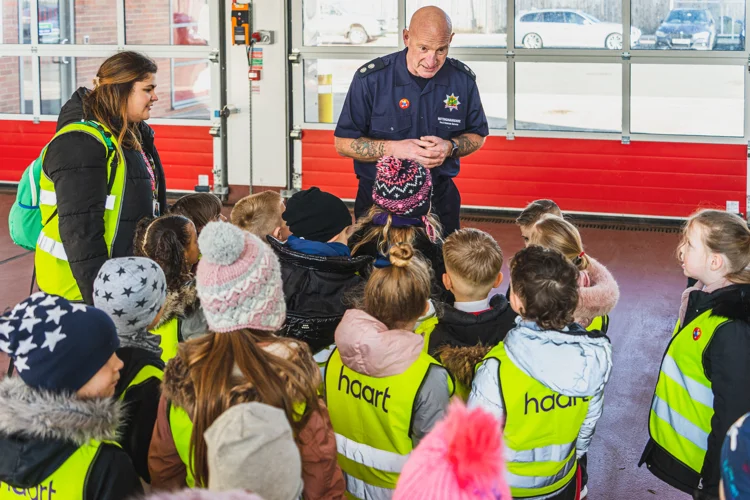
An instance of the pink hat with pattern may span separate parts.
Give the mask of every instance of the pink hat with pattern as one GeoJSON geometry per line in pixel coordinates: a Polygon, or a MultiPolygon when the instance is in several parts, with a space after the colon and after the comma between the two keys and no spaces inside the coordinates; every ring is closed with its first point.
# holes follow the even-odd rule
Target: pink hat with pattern
{"type": "Polygon", "coordinates": [[[392,500],[512,500],[509,488],[504,477],[504,465],[501,423],[491,414],[480,408],[468,409],[460,402],[454,402],[450,407],[446,417],[425,437],[411,454],[401,473],[394,495],[392,500]]]}
{"type": "Polygon", "coordinates": [[[231,332],[247,328],[275,332],[285,323],[286,309],[279,263],[271,248],[254,235],[226,222],[211,222],[205,226],[200,235],[198,241],[202,256],[198,266],[196,278],[197,291],[209,328],[214,332],[231,332]]]}

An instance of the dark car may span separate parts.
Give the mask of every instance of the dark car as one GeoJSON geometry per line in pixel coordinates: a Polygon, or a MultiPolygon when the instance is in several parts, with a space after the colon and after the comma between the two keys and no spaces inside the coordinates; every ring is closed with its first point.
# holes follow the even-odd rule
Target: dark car
{"type": "Polygon", "coordinates": [[[705,9],[674,9],[656,31],[656,48],[665,49],[713,50],[716,44],[717,32],[715,20],[710,11],[705,9]]]}

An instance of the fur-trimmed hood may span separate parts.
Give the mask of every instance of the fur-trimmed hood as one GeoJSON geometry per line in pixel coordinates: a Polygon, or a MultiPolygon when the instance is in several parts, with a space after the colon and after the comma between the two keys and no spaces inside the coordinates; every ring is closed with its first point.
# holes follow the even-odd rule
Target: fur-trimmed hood
{"type": "Polygon", "coordinates": [[[168,291],[164,305],[162,315],[156,327],[157,328],[162,326],[169,321],[176,317],[180,317],[184,318],[194,313],[199,307],[199,300],[197,294],[196,284],[195,280],[191,280],[181,285],[178,289],[168,291]]]}
{"type": "Polygon", "coordinates": [[[619,299],[620,294],[618,285],[614,278],[607,268],[593,258],[589,257],[590,265],[586,272],[587,274],[587,280],[578,280],[587,282],[589,286],[583,286],[579,288],[579,301],[574,314],[574,321],[586,327],[590,324],[595,317],[609,314],[616,305],[619,299]]]}
{"type": "Polygon", "coordinates": [[[474,376],[476,365],[480,363],[492,348],[493,346],[478,345],[465,347],[456,347],[445,345],[438,349],[436,354],[439,360],[443,365],[456,380],[467,387],[471,387],[474,376]]]}
{"type": "MultiPolygon", "coordinates": [[[[183,359],[178,355],[169,361],[166,366],[161,388],[163,394],[166,399],[185,410],[189,415],[193,415],[196,401],[195,389],[189,373],[189,369],[183,359]]],[[[311,356],[302,356],[297,348],[300,345],[295,342],[288,343],[272,342],[262,345],[263,349],[275,355],[292,361],[296,364],[310,363],[309,372],[319,374],[319,369],[311,356]]],[[[251,396],[255,392],[248,386],[244,393],[249,396],[244,401],[240,396],[235,402],[236,404],[255,401],[251,396]]],[[[293,393],[293,388],[290,384],[287,389],[294,400],[303,400],[306,395],[293,393]]]]}
{"type": "Polygon", "coordinates": [[[121,420],[121,402],[111,398],[83,400],[69,394],[59,394],[33,388],[27,385],[17,376],[0,381],[0,474],[0,481],[22,488],[27,488],[38,484],[61,465],[79,447],[92,439],[103,440],[115,440],[121,420]]]}

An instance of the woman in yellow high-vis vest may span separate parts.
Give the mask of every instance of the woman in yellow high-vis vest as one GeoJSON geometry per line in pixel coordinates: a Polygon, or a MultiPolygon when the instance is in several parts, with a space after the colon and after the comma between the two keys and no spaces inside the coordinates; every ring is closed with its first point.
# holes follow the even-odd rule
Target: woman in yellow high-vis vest
{"type": "Polygon", "coordinates": [[[393,495],[401,470],[413,449],[443,416],[453,391],[453,383],[446,369],[425,352],[423,337],[413,331],[418,318],[427,310],[431,287],[430,269],[409,243],[398,243],[389,249],[391,266],[374,269],[367,283],[360,308],[347,310],[335,333],[336,348],[328,360],[325,372],[325,394],[336,438],[339,463],[346,477],[347,497],[360,499],[389,498],[393,495]]]}
{"type": "Polygon", "coordinates": [[[154,144],[154,132],[146,123],[156,102],[157,66],[151,59],[134,52],[121,52],[107,59],[98,69],[93,89],[79,88],[61,109],[57,129],[76,124],[78,129],[56,137],[47,147],[43,161],[43,174],[40,180],[40,206],[44,227],[38,239],[35,260],[37,283],[42,291],[89,304],[93,303],[93,281],[103,262],[110,258],[132,255],[132,246],[137,222],[144,217],[158,215],[166,204],[165,178],[158,153],[154,144]],[[101,130],[81,123],[88,120],[96,122],[101,130]],[[108,135],[113,147],[109,149],[101,133],[108,135]]]}
{"type": "Polygon", "coordinates": [[[721,476],[720,452],[725,433],[735,421],[750,410],[750,277],[750,231],[745,221],[736,215],[716,210],[704,210],[693,215],[685,226],[678,253],[686,276],[698,280],[696,285],[683,291],[679,317],[663,358],[649,415],[649,439],[639,465],[645,463],[655,476],[700,500],[716,500],[721,476]]]}
{"type": "Polygon", "coordinates": [[[203,434],[227,408],[241,403],[258,401],[283,410],[293,430],[301,457],[305,499],[341,499],[344,492],[344,480],[336,460],[336,442],[325,405],[319,398],[320,372],[306,344],[274,335],[285,323],[286,313],[279,263],[271,248],[257,237],[225,222],[209,222],[202,231],[199,244],[202,255],[196,275],[197,290],[211,333],[181,344],[176,355],[166,366],[157,416],[149,452],[149,470],[154,489],[174,489],[186,486],[208,485],[211,472],[208,468],[206,443],[203,434]]]}
{"type": "Polygon", "coordinates": [[[13,359],[18,376],[5,378],[0,385],[0,500],[17,500],[21,498],[61,500],[124,500],[140,496],[144,493],[140,480],[128,456],[116,442],[123,404],[113,397],[123,364],[116,354],[119,342],[114,324],[105,312],[40,292],[31,296],[0,317],[0,348],[13,359]]]}
{"type": "Polygon", "coordinates": [[[514,499],[553,500],[573,500],[583,494],[578,461],[586,454],[598,420],[602,413],[604,388],[612,369],[612,352],[609,340],[601,331],[588,331],[572,320],[578,299],[578,270],[564,255],[554,250],[532,245],[518,252],[511,261],[511,306],[519,315],[516,327],[509,332],[504,341],[491,350],[477,369],[468,403],[470,407],[483,407],[498,417],[498,425],[503,425],[507,478],[514,499]]]}

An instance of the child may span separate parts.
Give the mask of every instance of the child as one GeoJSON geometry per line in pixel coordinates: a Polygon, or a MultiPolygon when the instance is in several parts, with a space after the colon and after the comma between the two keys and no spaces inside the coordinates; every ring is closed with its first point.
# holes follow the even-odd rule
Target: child
{"type": "Polygon", "coordinates": [[[325,393],[338,445],[340,465],[345,474],[348,496],[356,498],[390,498],[398,480],[400,470],[410,453],[442,417],[453,392],[453,384],[446,370],[424,351],[424,339],[413,331],[416,321],[425,311],[430,293],[430,273],[428,265],[418,257],[409,243],[396,243],[389,248],[391,266],[375,269],[366,285],[361,309],[351,309],[346,312],[335,334],[336,347],[325,369],[325,393]]]}
{"type": "Polygon", "coordinates": [[[401,474],[394,496],[394,500],[481,500],[485,499],[502,500],[512,500],[508,486],[504,478],[504,468],[502,433],[493,416],[479,407],[468,411],[461,402],[455,402],[450,407],[446,416],[411,454],[401,474]]]}
{"type": "Polygon", "coordinates": [[[597,329],[607,334],[609,323],[608,315],[616,305],[619,298],[619,287],[610,272],[600,263],[585,253],[578,229],[572,224],[559,217],[546,213],[531,228],[528,233],[530,243],[559,251],[564,255],[576,266],[579,271],[578,281],[579,285],[579,300],[574,316],[575,321],[589,330],[597,329]]]}
{"type": "Polygon", "coordinates": [[[343,477],[336,461],[336,442],[325,405],[318,398],[317,391],[321,380],[318,368],[305,344],[275,336],[285,321],[285,307],[278,261],[270,248],[253,235],[227,223],[213,222],[206,226],[200,237],[202,255],[197,274],[197,289],[210,330],[207,335],[182,343],[177,356],[166,366],[156,423],[149,453],[149,469],[155,489],[173,489],[188,486],[211,484],[204,433],[226,409],[240,403],[257,401],[282,409],[293,429],[302,460],[305,499],[341,498],[345,488],[343,477]]]}
{"type": "Polygon", "coordinates": [[[197,234],[200,235],[203,228],[208,222],[217,221],[226,221],[226,217],[222,216],[222,204],[220,199],[214,194],[201,192],[188,194],[181,197],[169,208],[169,214],[185,216],[192,221],[195,226],[197,234]]]}
{"type": "Polygon", "coordinates": [[[749,414],[745,414],[730,428],[724,440],[721,452],[721,472],[722,476],[719,489],[719,496],[721,500],[744,500],[750,497],[750,422],[747,418],[749,414]]]}
{"type": "Polygon", "coordinates": [[[600,331],[588,332],[572,321],[578,295],[578,270],[560,252],[532,245],[516,253],[511,262],[511,306],[519,315],[516,328],[511,330],[504,341],[491,350],[477,370],[469,400],[469,407],[481,407],[493,413],[503,423],[509,484],[514,497],[571,500],[579,498],[578,459],[586,454],[603,406],[603,392],[612,368],[612,355],[610,341],[600,331]]]}
{"type": "Polygon", "coordinates": [[[294,194],[288,201],[283,217],[291,233],[285,244],[271,236],[266,237],[280,260],[284,293],[287,306],[287,320],[281,334],[299,339],[308,343],[319,365],[324,366],[330,354],[335,331],[346,309],[343,299],[348,292],[363,283],[361,275],[372,262],[372,257],[362,256],[352,259],[347,243],[352,217],[344,202],[332,194],[320,191],[316,186],[294,194]]]}
{"type": "Polygon", "coordinates": [[[179,215],[167,215],[158,218],[139,222],[134,243],[135,255],[152,259],[161,267],[165,274],[167,286],[167,296],[160,319],[151,331],[161,338],[162,358],[166,362],[176,355],[178,343],[198,335],[206,333],[207,327],[196,292],[194,275],[192,269],[198,262],[200,254],[197,243],[197,232],[194,224],[187,217],[179,215]]]}
{"type": "Polygon", "coordinates": [[[148,483],[150,479],[148,473],[147,458],[160,395],[160,386],[164,368],[164,363],[161,358],[160,338],[147,331],[156,324],[166,297],[166,281],[163,271],[153,260],[139,257],[109,259],[101,268],[94,283],[94,305],[108,314],[115,324],[120,343],[117,355],[124,363],[114,396],[125,403],[125,419],[118,442],[129,455],[140,477],[148,483]]]}
{"type": "Polygon", "coordinates": [[[303,490],[300,454],[295,443],[292,429],[283,410],[257,402],[238,404],[228,409],[218,417],[205,433],[210,474],[209,489],[216,491],[244,490],[258,494],[265,500],[296,500],[300,498],[303,490]],[[261,474],[247,472],[263,470],[261,474]]]}
{"type": "Polygon", "coordinates": [[[231,223],[259,237],[264,242],[269,234],[280,241],[285,241],[290,234],[282,215],[285,210],[284,202],[280,194],[274,191],[266,191],[250,195],[239,200],[232,209],[230,216],[231,223]]]}
{"type": "Polygon", "coordinates": [[[663,360],[650,412],[649,425],[650,439],[638,465],[646,463],[652,473],[672,486],[700,499],[717,498],[720,478],[720,448],[727,430],[740,417],[750,411],[750,326],[750,232],[745,221],[736,215],[716,210],[705,210],[692,215],[685,226],[678,252],[685,275],[699,280],[695,286],[684,291],[677,324],[663,360]]]}
{"type": "Polygon", "coordinates": [[[377,164],[377,175],[373,189],[373,205],[367,214],[358,220],[349,243],[353,256],[369,255],[376,259],[375,267],[385,267],[389,265],[389,248],[396,243],[405,242],[410,244],[428,260],[436,277],[442,276],[445,271],[442,256],[441,227],[431,212],[432,180],[430,172],[421,165],[410,160],[403,160],[392,157],[382,157],[377,164]]]}
{"type": "Polygon", "coordinates": [[[516,313],[512,310],[506,298],[500,293],[488,299],[489,292],[502,282],[503,253],[497,243],[488,233],[475,229],[462,229],[448,236],[443,246],[443,255],[447,272],[442,276],[444,287],[454,294],[456,301],[452,304],[444,304],[439,308],[438,321],[431,333],[429,328],[423,328],[428,354],[438,357],[457,381],[457,392],[464,400],[468,397],[475,366],[490,349],[502,341],[509,330],[515,326],[516,313]]]}
{"type": "Polygon", "coordinates": [[[545,214],[551,214],[562,218],[563,215],[559,207],[554,201],[546,199],[540,199],[532,202],[522,211],[516,220],[516,223],[519,227],[525,247],[529,245],[529,234],[533,225],[545,214]]]}
{"type": "Polygon", "coordinates": [[[102,311],[39,292],[31,296],[0,318],[0,348],[14,360],[18,375],[0,381],[0,497],[5,498],[66,498],[108,500],[124,500],[143,493],[141,483],[128,455],[113,442],[117,437],[123,403],[112,398],[123,365],[115,353],[119,345],[116,329],[110,318],[102,311]]]}

